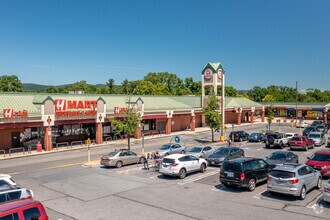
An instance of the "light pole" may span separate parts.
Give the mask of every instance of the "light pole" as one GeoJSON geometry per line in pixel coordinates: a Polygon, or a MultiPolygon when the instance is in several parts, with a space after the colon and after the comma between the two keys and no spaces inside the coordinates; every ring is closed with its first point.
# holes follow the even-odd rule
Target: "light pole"
{"type": "Polygon", "coordinates": [[[298,113],[297,107],[298,97],[298,81],[296,81],[296,123],[297,125],[298,113]]]}

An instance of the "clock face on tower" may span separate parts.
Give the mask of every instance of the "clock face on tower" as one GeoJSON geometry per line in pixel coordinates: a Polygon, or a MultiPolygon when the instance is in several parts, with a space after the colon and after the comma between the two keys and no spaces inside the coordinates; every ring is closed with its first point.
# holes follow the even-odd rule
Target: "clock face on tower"
{"type": "Polygon", "coordinates": [[[206,69],[204,73],[205,80],[206,79],[211,79],[212,75],[212,71],[210,69],[206,69]]]}

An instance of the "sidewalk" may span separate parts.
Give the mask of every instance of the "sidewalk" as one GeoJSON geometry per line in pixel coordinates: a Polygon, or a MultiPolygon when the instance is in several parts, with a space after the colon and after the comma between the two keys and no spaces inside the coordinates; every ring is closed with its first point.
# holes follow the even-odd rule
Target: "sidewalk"
{"type": "MultiPolygon", "coordinates": [[[[55,147],[52,151],[48,151],[36,152],[35,150],[30,152],[29,154],[27,150],[24,155],[23,152],[12,153],[10,157],[8,153],[6,156],[0,155],[0,161],[18,158],[28,157],[40,155],[51,154],[59,152],[73,151],[78,150],[87,149],[87,145],[80,146],[76,145],[71,148],[71,146],[67,147],[59,147],[57,151],[55,147]]],[[[210,131],[210,127],[200,127],[195,129],[195,131],[185,130],[184,131],[172,132],[169,136],[168,134],[154,135],[145,136],[144,139],[145,140],[155,139],[160,138],[171,137],[179,135],[188,134],[199,133],[201,132],[210,131]]],[[[104,146],[123,144],[127,143],[126,139],[122,140],[110,141],[105,141],[101,144],[90,144],[90,149],[104,146]]],[[[244,123],[240,125],[235,125],[235,127],[250,126],[262,124],[267,124],[257,121],[252,124],[248,123],[244,123]]],[[[230,130],[231,132],[232,124],[226,124],[227,130],[229,134],[230,130]]],[[[139,139],[131,138],[131,143],[132,143],[136,141],[140,141],[143,139],[139,139]]]]}

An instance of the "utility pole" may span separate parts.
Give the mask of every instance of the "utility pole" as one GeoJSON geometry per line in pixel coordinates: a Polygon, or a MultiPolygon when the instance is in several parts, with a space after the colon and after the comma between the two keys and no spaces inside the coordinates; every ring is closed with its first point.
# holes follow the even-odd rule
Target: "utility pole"
{"type": "Polygon", "coordinates": [[[296,81],[296,124],[298,123],[298,119],[297,121],[298,117],[297,103],[298,101],[298,81],[296,81]]]}

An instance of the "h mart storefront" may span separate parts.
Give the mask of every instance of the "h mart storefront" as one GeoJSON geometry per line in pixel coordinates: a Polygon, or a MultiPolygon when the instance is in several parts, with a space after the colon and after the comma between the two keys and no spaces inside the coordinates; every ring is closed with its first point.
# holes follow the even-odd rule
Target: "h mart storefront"
{"type": "MultiPolygon", "coordinates": [[[[30,94],[20,93],[16,94],[7,93],[0,94],[0,98],[7,101],[0,103],[0,107],[3,111],[0,115],[0,150],[7,150],[11,148],[34,146],[39,139],[43,145],[45,150],[50,151],[58,143],[78,141],[84,141],[89,138],[99,144],[108,138],[115,138],[115,128],[112,127],[109,119],[113,117],[122,117],[127,109],[126,97],[122,96],[120,100],[116,97],[110,95],[106,95],[101,97],[93,95],[60,95],[30,94]]],[[[129,103],[139,109],[141,116],[141,123],[135,134],[135,138],[140,138],[142,133],[146,135],[158,133],[170,134],[172,132],[187,129],[194,131],[196,127],[202,126],[202,117],[200,109],[192,107],[188,109],[166,110],[167,109],[156,110],[152,107],[145,109],[145,104],[141,98],[136,98],[136,101],[129,103]]]]}

